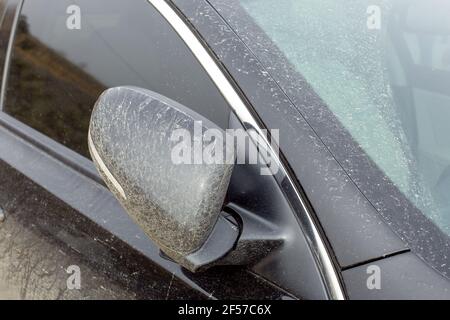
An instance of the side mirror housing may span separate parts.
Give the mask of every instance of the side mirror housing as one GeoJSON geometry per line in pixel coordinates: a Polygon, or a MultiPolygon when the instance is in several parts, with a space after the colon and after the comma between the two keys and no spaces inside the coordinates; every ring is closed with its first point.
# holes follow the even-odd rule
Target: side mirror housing
{"type": "MultiPolygon", "coordinates": [[[[107,185],[130,215],[143,230],[161,249],[166,255],[193,272],[211,264],[227,254],[233,247],[239,235],[239,231],[233,219],[222,215],[221,211],[233,168],[233,163],[196,163],[195,158],[200,154],[214,156],[218,149],[204,144],[196,148],[196,127],[201,120],[200,140],[206,128],[224,132],[210,121],[178,103],[151,91],[133,87],[119,87],[106,90],[99,98],[92,113],[88,138],[89,149],[94,163],[107,185]],[[184,150],[192,151],[188,157],[191,163],[179,163],[174,157],[174,150],[177,146],[184,150]],[[186,133],[182,141],[172,139],[175,130],[186,133]]],[[[223,154],[230,154],[223,142],[220,147],[223,154]]],[[[212,141],[213,144],[221,141],[212,141]]]]}

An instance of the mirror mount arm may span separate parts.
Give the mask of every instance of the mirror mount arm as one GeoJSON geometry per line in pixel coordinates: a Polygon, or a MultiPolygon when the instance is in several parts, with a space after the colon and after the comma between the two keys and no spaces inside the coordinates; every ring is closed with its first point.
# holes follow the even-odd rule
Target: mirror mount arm
{"type": "Polygon", "coordinates": [[[253,265],[257,263],[268,256],[270,253],[279,248],[286,242],[285,234],[275,225],[262,218],[256,214],[245,209],[233,203],[229,203],[226,208],[227,210],[240,217],[241,233],[239,239],[236,244],[234,250],[231,251],[218,262],[217,265],[253,265]]]}
{"type": "Polygon", "coordinates": [[[196,272],[204,270],[214,265],[234,249],[239,237],[240,231],[236,220],[231,216],[222,211],[211,233],[204,244],[196,251],[184,257],[184,263],[181,264],[192,272],[196,272]]]}
{"type": "MultiPolygon", "coordinates": [[[[221,213],[216,224],[207,240],[201,248],[185,257],[182,265],[192,272],[200,272],[214,266],[231,265],[251,265],[256,263],[264,258],[271,252],[281,246],[285,240],[275,226],[247,211],[233,204],[229,204],[221,213]]],[[[166,254],[162,256],[170,259],[166,254]]]]}

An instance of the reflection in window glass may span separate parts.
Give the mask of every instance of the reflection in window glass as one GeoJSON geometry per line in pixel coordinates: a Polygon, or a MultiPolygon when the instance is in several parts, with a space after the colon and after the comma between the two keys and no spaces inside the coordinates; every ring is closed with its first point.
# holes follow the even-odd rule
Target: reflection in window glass
{"type": "Polygon", "coordinates": [[[184,44],[171,28],[147,1],[141,0],[130,3],[119,0],[79,0],[75,1],[29,0],[24,3],[18,24],[9,73],[4,111],[30,126],[85,156],[89,156],[86,140],[91,110],[101,92],[111,86],[132,85],[152,90],[179,102],[192,109],[224,128],[228,125],[229,110],[222,96],[184,44]],[[79,18],[76,10],[67,10],[76,3],[79,9],[79,18]]]}

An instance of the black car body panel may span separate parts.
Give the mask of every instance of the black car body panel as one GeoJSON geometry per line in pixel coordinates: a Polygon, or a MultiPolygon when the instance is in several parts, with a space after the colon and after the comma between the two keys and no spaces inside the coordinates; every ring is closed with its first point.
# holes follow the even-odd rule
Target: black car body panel
{"type": "Polygon", "coordinates": [[[448,281],[411,252],[407,252],[353,268],[344,271],[343,274],[346,284],[347,291],[350,299],[373,300],[407,299],[424,300],[434,299],[435,300],[446,300],[450,299],[450,290],[448,285],[448,281]],[[367,268],[372,264],[376,264],[382,271],[382,279],[379,290],[367,290],[367,285],[363,282],[367,281],[367,268]]]}

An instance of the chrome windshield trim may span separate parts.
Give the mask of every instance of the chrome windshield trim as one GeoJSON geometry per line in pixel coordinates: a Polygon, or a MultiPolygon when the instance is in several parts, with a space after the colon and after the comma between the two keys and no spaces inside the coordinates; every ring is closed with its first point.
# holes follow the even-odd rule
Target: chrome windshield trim
{"type": "Polygon", "coordinates": [[[214,59],[195,34],[191,29],[173,8],[164,0],[148,0],[148,2],[154,6],[173,28],[185,43],[208,74],[232,109],[244,126],[246,130],[256,132],[259,137],[264,143],[272,158],[276,159],[279,170],[277,176],[282,176],[290,192],[295,195],[295,199],[298,203],[293,205],[307,214],[298,219],[300,223],[322,273],[322,277],[328,292],[329,298],[337,300],[344,300],[345,297],[340,278],[326,245],[320,234],[319,229],[298,187],[291,176],[261,127],[259,123],[252,114],[235,88],[214,59]]]}

